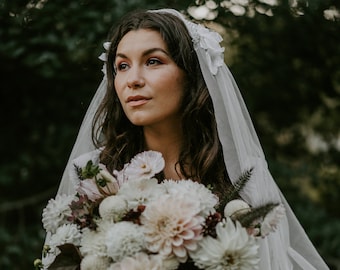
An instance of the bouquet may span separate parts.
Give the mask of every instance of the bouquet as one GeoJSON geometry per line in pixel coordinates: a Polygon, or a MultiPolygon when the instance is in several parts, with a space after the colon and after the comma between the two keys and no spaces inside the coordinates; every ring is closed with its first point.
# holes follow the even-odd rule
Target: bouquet
{"type": "Polygon", "coordinates": [[[42,222],[48,236],[43,251],[43,257],[34,262],[36,269],[59,269],[136,270],[140,269],[167,270],[181,269],[184,265],[190,265],[196,269],[258,269],[258,248],[260,239],[274,230],[285,212],[281,204],[269,204],[253,209],[245,202],[239,199],[237,194],[250,178],[251,170],[244,173],[221,202],[210,188],[191,180],[164,180],[160,182],[154,177],[164,169],[164,160],[160,152],[146,151],[137,155],[120,171],[109,173],[105,166],[89,161],[85,167],[75,167],[78,176],[76,194],[70,195],[59,195],[49,201],[43,212],[42,222]]]}

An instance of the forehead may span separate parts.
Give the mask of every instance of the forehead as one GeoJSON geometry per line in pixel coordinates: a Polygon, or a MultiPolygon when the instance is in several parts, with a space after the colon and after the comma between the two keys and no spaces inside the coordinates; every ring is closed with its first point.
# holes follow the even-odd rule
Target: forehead
{"type": "Polygon", "coordinates": [[[140,29],[136,30],[132,30],[125,34],[118,44],[117,49],[117,53],[122,53],[142,51],[147,50],[151,48],[160,48],[167,51],[167,46],[161,35],[158,31],[149,29],[140,29]]]}

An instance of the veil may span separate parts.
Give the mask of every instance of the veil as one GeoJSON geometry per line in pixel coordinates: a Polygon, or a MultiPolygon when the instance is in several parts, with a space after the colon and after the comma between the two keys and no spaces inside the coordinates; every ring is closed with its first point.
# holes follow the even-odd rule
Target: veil
{"type": "MultiPolygon", "coordinates": [[[[222,39],[220,35],[200,25],[187,21],[180,12],[170,9],[151,10],[150,12],[169,13],[181,18],[185,24],[191,36],[203,76],[213,102],[219,138],[222,145],[225,163],[230,179],[235,182],[241,173],[250,168],[254,168],[252,177],[240,195],[249,205],[256,206],[269,202],[280,202],[284,204],[286,211],[286,217],[282,219],[276,231],[260,241],[260,256],[261,260],[259,269],[266,270],[299,270],[322,270],[329,269],[317,252],[277,186],[271,175],[261,146],[245,104],[235,81],[232,75],[223,60],[223,49],[219,44],[222,39]]],[[[94,115],[105,94],[107,85],[106,77],[105,75],[91,103],[85,116],[65,170],[57,194],[70,194],[75,192],[69,172],[73,160],[83,154],[95,150],[91,137],[91,132],[94,115]]]]}

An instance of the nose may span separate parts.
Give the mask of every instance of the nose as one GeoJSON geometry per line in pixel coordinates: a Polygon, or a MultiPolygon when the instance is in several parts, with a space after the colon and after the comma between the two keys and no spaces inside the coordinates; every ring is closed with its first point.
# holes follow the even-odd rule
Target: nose
{"type": "Polygon", "coordinates": [[[145,84],[145,82],[142,70],[138,67],[131,67],[128,74],[127,84],[129,88],[133,89],[137,89],[143,87],[145,84]]]}

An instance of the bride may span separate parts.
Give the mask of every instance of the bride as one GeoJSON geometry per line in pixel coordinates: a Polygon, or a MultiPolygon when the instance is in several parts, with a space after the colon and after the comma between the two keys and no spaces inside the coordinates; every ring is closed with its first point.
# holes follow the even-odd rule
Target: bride
{"type": "Polygon", "coordinates": [[[157,175],[158,179],[190,179],[208,186],[222,199],[226,189],[231,186],[242,172],[250,168],[254,168],[251,179],[239,195],[242,200],[254,207],[270,202],[281,203],[285,206],[286,215],[279,225],[276,231],[260,241],[259,256],[259,269],[264,270],[322,270],[328,268],[311,243],[270,174],[263,152],[246,107],[236,84],[223,59],[223,50],[220,46],[221,37],[216,33],[187,20],[178,11],[165,9],[143,12],[136,12],[126,15],[115,28],[109,38],[106,48],[104,71],[105,75],[88,109],[59,187],[58,194],[73,194],[76,190],[74,166],[82,167],[89,158],[95,163],[104,164],[109,171],[121,170],[127,162],[138,153],[147,150],[153,150],[162,153],[165,163],[164,169],[157,175]]]}

